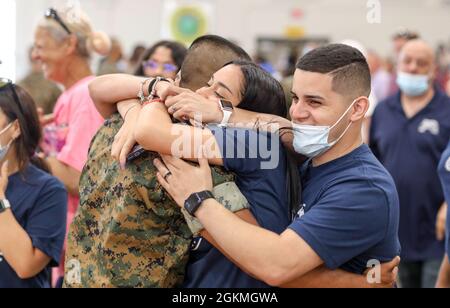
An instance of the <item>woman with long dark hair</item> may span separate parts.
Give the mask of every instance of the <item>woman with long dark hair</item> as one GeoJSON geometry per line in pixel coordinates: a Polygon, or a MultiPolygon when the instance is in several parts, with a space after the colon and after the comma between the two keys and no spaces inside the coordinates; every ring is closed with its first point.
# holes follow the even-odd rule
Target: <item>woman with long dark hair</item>
{"type": "Polygon", "coordinates": [[[41,130],[35,104],[28,93],[8,80],[0,79],[0,164],[1,168],[0,181],[0,287],[37,288],[50,287],[50,267],[58,265],[62,252],[66,228],[67,194],[63,184],[49,174],[49,169],[44,160],[37,157],[35,153],[41,138],[41,130]]]}
{"type": "Polygon", "coordinates": [[[156,77],[160,76],[165,78],[174,79],[181,68],[181,66],[187,53],[187,48],[178,42],[168,41],[160,41],[146,50],[142,55],[140,63],[135,72],[135,76],[152,77],[156,77]]]}

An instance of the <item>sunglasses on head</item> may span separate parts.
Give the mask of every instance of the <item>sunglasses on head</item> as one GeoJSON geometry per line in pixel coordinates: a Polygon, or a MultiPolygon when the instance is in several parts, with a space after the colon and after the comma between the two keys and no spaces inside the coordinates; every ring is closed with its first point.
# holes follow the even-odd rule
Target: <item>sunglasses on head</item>
{"type": "Polygon", "coordinates": [[[66,25],[62,20],[55,9],[51,8],[50,8],[46,10],[45,15],[46,18],[55,20],[69,35],[72,34],[72,33],[66,25]]]}
{"type": "Polygon", "coordinates": [[[18,95],[15,89],[15,86],[13,82],[9,79],[4,78],[0,78],[0,92],[10,90],[13,96],[14,100],[18,106],[19,109],[21,113],[23,113],[23,109],[22,109],[18,95]]]}
{"type": "Polygon", "coordinates": [[[164,72],[168,72],[171,73],[176,72],[178,71],[178,67],[176,65],[170,64],[162,64],[155,62],[157,61],[150,60],[149,61],[145,61],[142,65],[144,69],[148,69],[146,68],[153,69],[157,69],[162,66],[164,72]]]}
{"type": "Polygon", "coordinates": [[[407,30],[402,30],[398,32],[394,35],[395,40],[396,39],[401,39],[401,38],[409,40],[415,39],[419,38],[419,35],[417,33],[407,30]]]}

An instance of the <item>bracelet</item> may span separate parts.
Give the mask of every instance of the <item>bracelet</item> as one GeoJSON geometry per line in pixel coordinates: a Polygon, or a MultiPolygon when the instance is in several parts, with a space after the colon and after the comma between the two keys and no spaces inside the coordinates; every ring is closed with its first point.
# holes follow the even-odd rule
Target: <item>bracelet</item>
{"type": "Polygon", "coordinates": [[[136,104],[132,104],[134,105],[130,107],[126,112],[123,118],[125,121],[127,114],[128,116],[129,111],[138,106],[140,105],[136,104]]]}
{"type": "Polygon", "coordinates": [[[143,81],[141,83],[140,91],[139,91],[137,96],[139,99],[141,103],[141,104],[145,102],[146,99],[144,93],[144,86],[147,82],[148,81],[153,79],[148,78],[150,79],[146,79],[143,81]]]}
{"type": "Polygon", "coordinates": [[[148,91],[149,95],[147,98],[147,102],[148,101],[153,99],[152,94],[156,82],[158,77],[154,79],[149,83],[148,91]]]}
{"type": "Polygon", "coordinates": [[[166,82],[171,82],[167,79],[162,77],[158,77],[153,80],[152,81],[149,85],[148,91],[149,95],[146,99],[148,101],[150,101],[157,97],[156,88],[159,82],[163,81],[166,82]]]}

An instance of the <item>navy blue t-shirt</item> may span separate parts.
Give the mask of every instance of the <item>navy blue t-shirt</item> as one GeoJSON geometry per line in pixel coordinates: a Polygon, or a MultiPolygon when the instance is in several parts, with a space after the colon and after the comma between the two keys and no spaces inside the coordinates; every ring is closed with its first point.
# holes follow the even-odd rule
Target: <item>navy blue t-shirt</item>
{"type": "MultiPolygon", "coordinates": [[[[235,173],[237,177],[236,184],[250,204],[250,210],[261,227],[280,234],[289,226],[289,210],[287,198],[287,185],[286,154],[280,143],[279,136],[263,132],[249,130],[209,126],[215,136],[222,153],[225,169],[235,173]]],[[[198,249],[190,252],[190,259],[187,267],[184,287],[193,288],[257,288],[268,287],[268,285],[249,276],[237,267],[207,241],[203,239],[198,249]]]]}
{"type": "MultiPolygon", "coordinates": [[[[442,156],[439,166],[438,170],[439,174],[442,184],[444,192],[446,202],[450,205],[450,142],[447,147],[442,156]]],[[[450,255],[450,209],[447,213],[446,240],[446,252],[449,257],[450,255]]]]}
{"type": "Polygon", "coordinates": [[[450,98],[437,90],[435,96],[427,106],[412,118],[407,118],[401,104],[401,92],[379,104],[373,114],[370,135],[370,146],[375,155],[391,174],[396,184],[400,200],[400,224],[399,235],[402,246],[402,260],[411,262],[442,258],[444,253],[444,243],[437,240],[435,230],[437,214],[444,201],[444,197],[437,170],[439,161],[450,137],[450,98]]]}
{"type": "Polygon", "coordinates": [[[66,230],[67,194],[63,184],[55,178],[39,169],[34,166],[29,165],[23,173],[17,173],[9,177],[8,186],[6,192],[6,198],[11,202],[11,209],[13,214],[20,225],[24,229],[31,239],[33,247],[37,248],[52,259],[47,268],[33,278],[24,280],[20,279],[1,254],[0,257],[0,288],[50,288],[50,267],[58,265],[61,256],[66,230]]]}
{"type": "Polygon", "coordinates": [[[302,197],[304,204],[297,217],[289,228],[296,232],[320,257],[324,262],[327,268],[334,269],[340,268],[346,271],[361,274],[367,270],[369,260],[375,260],[383,263],[391,260],[400,253],[400,245],[398,237],[399,211],[399,204],[398,197],[393,180],[386,170],[378,161],[367,146],[363,145],[346,156],[317,167],[313,167],[310,160],[303,165],[301,171],[303,187],[302,197]]]}

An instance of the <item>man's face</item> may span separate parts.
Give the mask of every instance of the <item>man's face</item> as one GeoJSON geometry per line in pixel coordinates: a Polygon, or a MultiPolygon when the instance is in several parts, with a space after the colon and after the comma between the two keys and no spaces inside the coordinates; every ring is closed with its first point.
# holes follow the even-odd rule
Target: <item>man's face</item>
{"type": "MultiPolygon", "coordinates": [[[[332,77],[329,75],[304,71],[297,69],[294,76],[293,88],[292,92],[293,96],[293,100],[290,112],[291,117],[294,123],[303,125],[322,126],[333,126],[345,112],[349,107],[351,102],[342,95],[336,92],[332,88],[332,77]]],[[[349,124],[349,121],[341,120],[330,133],[330,140],[336,140],[349,124]]]]}
{"type": "Polygon", "coordinates": [[[422,43],[420,42],[413,43],[409,43],[405,46],[400,55],[399,60],[398,68],[400,72],[416,75],[432,75],[434,67],[434,63],[432,50],[422,43]]]}

